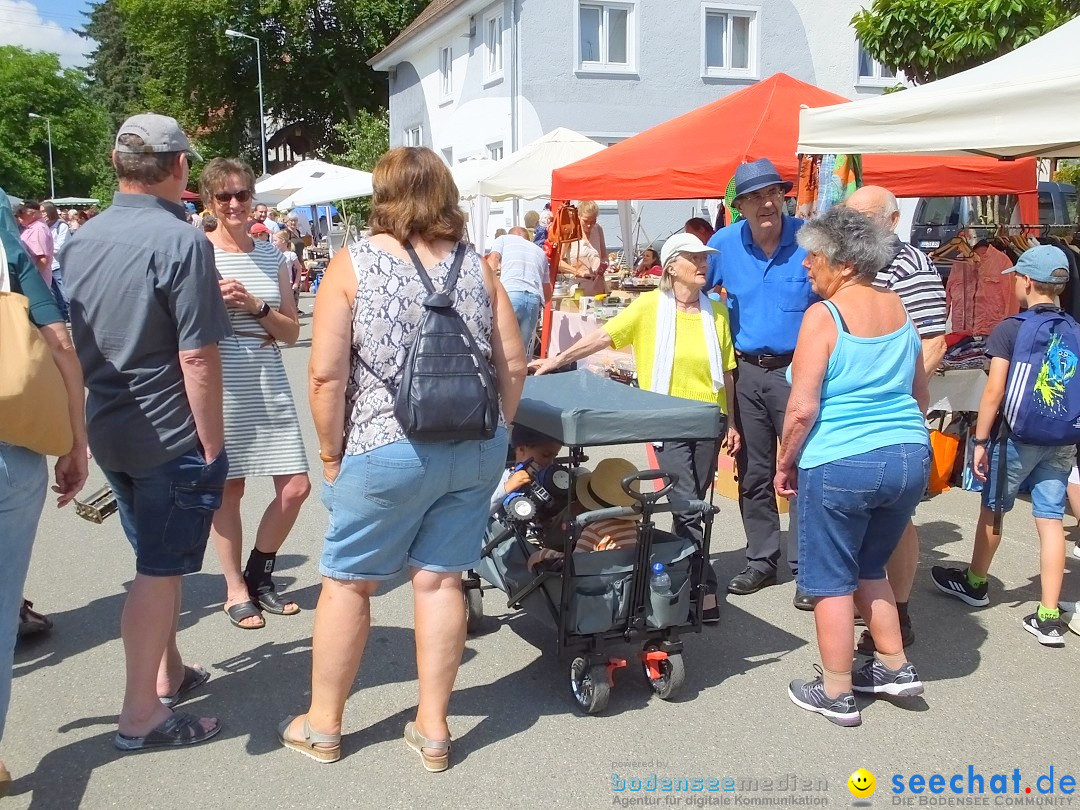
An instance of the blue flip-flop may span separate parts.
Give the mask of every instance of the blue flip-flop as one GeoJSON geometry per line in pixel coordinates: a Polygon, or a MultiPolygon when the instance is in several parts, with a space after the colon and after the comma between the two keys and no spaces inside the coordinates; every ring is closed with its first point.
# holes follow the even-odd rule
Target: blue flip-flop
{"type": "Polygon", "coordinates": [[[210,678],[210,673],[200,666],[192,667],[185,665],[183,678],[178,690],[171,695],[160,697],[161,703],[169,708],[174,708],[191,692],[207,682],[210,678]]]}

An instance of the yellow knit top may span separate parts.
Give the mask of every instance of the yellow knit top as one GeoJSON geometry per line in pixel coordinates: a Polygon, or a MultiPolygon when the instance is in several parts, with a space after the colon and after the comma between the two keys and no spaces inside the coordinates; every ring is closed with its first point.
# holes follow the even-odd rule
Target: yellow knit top
{"type": "MultiPolygon", "coordinates": [[[[714,393],[704,330],[700,314],[676,312],[674,361],[669,391],[670,395],[698,401],[715,402],[727,413],[725,389],[714,393]]],[[[651,387],[655,352],[657,311],[661,292],[656,290],[641,295],[624,310],[602,327],[612,339],[615,348],[620,349],[628,345],[633,346],[639,384],[644,390],[651,387]]],[[[736,362],[727,309],[724,304],[710,299],[717,337],[720,345],[723,371],[731,371],[736,367],[736,362]]]]}

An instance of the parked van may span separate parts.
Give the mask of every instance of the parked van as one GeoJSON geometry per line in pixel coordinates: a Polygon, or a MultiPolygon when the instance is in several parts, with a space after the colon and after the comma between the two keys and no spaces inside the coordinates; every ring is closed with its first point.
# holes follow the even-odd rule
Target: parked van
{"type": "MultiPolygon", "coordinates": [[[[1021,224],[1017,195],[997,195],[992,196],[928,197],[918,199],[915,209],[909,239],[912,244],[928,254],[952,239],[967,226],[982,224],[1006,223],[1021,224]]],[[[1078,220],[1076,188],[1069,184],[1054,182],[1038,182],[1039,225],[1077,225],[1078,220]]],[[[943,280],[947,277],[950,260],[937,264],[943,280]]]]}

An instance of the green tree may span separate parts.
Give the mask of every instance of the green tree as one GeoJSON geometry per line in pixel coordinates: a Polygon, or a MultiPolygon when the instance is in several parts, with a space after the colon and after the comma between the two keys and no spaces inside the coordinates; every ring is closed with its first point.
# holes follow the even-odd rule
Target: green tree
{"type": "MultiPolygon", "coordinates": [[[[335,138],[342,146],[330,157],[334,163],[369,172],[373,169],[375,164],[389,148],[389,116],[387,112],[374,113],[361,111],[353,121],[340,123],[335,128],[335,138]]],[[[370,199],[359,199],[345,202],[346,211],[351,218],[366,221],[370,211],[370,199]]]]}
{"type": "Polygon", "coordinates": [[[92,7],[87,16],[87,23],[79,33],[96,44],[87,69],[92,94],[107,112],[111,124],[115,129],[130,115],[145,112],[148,108],[142,89],[151,74],[148,63],[130,41],[116,0],[103,0],[92,7]]]}
{"type": "Polygon", "coordinates": [[[31,111],[50,120],[56,196],[84,196],[97,185],[108,162],[111,145],[110,130],[105,111],[88,92],[87,77],[80,69],[61,69],[57,54],[30,51],[14,46],[1,46],[0,51],[0,174],[6,191],[21,197],[49,197],[48,139],[45,120],[28,118],[31,111]]]}
{"type": "Polygon", "coordinates": [[[90,59],[94,78],[111,76],[110,60],[129,57],[136,66],[153,65],[153,70],[131,71],[140,76],[138,89],[122,88],[109,110],[120,110],[133,101],[147,108],[174,116],[210,150],[238,152],[257,163],[259,117],[255,45],[249,40],[227,38],[224,29],[232,28],[260,38],[266,115],[283,123],[303,120],[329,150],[341,149],[336,123],[356,121],[363,111],[380,113],[387,104],[387,80],[365,64],[417,15],[426,0],[238,0],[232,4],[214,0],[104,0],[92,14],[101,13],[102,25],[118,14],[110,29],[120,42],[109,39],[90,59]]]}
{"type": "Polygon", "coordinates": [[[922,84],[966,70],[1009,52],[1051,30],[1080,12],[1079,0],[874,0],[871,6],[858,12],[851,21],[862,44],[873,57],[890,68],[902,71],[913,83],[922,84]]]}

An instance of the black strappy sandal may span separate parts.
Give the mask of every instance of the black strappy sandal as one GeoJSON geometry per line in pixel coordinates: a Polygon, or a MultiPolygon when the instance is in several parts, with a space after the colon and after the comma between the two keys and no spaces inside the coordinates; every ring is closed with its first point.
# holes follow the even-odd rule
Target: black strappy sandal
{"type": "Polygon", "coordinates": [[[283,595],[275,593],[275,586],[270,576],[260,580],[251,579],[245,571],[245,581],[248,587],[248,591],[252,602],[264,611],[275,615],[292,616],[301,612],[301,608],[283,595]],[[287,610],[288,605],[293,605],[295,610],[287,610]]]}

